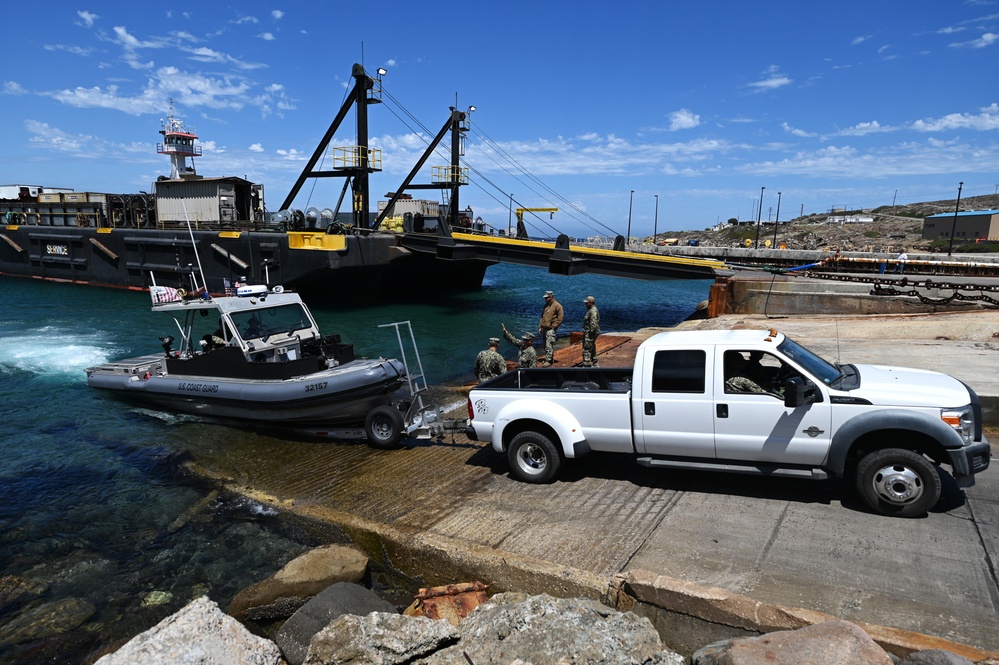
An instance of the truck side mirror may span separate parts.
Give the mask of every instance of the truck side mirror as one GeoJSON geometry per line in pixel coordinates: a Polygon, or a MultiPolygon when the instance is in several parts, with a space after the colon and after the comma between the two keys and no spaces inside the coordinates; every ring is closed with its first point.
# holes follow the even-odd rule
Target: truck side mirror
{"type": "Polygon", "coordinates": [[[809,391],[805,380],[800,377],[796,376],[787,378],[784,383],[784,406],[794,408],[814,401],[814,390],[809,391]]]}

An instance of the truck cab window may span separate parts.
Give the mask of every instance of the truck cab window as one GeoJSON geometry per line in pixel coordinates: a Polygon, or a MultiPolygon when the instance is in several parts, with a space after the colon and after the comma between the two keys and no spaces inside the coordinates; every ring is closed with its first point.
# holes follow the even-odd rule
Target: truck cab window
{"type": "Polygon", "coordinates": [[[701,394],[705,393],[706,353],[702,350],[663,350],[655,352],[652,376],[652,392],[681,393],[696,393],[701,394]]]}
{"type": "Polygon", "coordinates": [[[796,371],[773,355],[758,350],[748,351],[729,350],[724,353],[724,379],[725,393],[730,394],[746,393],[755,394],[766,394],[776,397],[782,397],[784,381],[791,376],[798,375],[796,371]]]}

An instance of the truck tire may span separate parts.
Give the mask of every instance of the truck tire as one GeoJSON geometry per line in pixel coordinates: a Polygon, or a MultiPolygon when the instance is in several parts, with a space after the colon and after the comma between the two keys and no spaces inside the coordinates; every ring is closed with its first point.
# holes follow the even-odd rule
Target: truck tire
{"type": "Polygon", "coordinates": [[[536,484],[543,484],[553,480],[561,467],[562,460],[560,452],[550,439],[546,436],[537,432],[525,431],[514,436],[508,448],[507,455],[512,476],[521,481],[536,484]]]}
{"type": "Polygon", "coordinates": [[[909,450],[892,448],[872,452],[861,459],[857,465],[855,479],[857,489],[865,503],[875,511],[883,515],[901,517],[914,517],[923,515],[938,502],[941,492],[941,481],[937,470],[931,462],[922,455],[909,450]]]}
{"type": "Polygon", "coordinates": [[[365,420],[365,431],[369,444],[377,448],[388,449],[397,447],[402,438],[404,427],[403,416],[397,408],[389,405],[382,405],[370,411],[365,420]]]}

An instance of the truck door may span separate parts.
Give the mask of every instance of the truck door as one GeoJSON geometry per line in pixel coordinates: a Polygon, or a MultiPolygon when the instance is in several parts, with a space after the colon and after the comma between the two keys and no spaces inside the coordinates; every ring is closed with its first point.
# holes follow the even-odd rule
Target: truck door
{"type": "Polygon", "coordinates": [[[831,419],[830,401],[821,384],[778,355],[760,351],[718,346],[715,350],[715,363],[723,370],[715,373],[713,390],[716,396],[714,413],[715,451],[719,459],[763,461],[781,464],[819,465],[825,458],[830,445],[831,419]],[[816,385],[816,402],[792,408],[784,406],[783,383],[788,376],[801,376],[816,385]]]}
{"type": "Polygon", "coordinates": [[[656,455],[677,455],[708,458],[714,457],[713,404],[712,395],[713,385],[711,380],[714,356],[703,349],[661,349],[638,355],[635,369],[641,368],[641,386],[632,400],[636,450],[641,453],[656,455]]]}

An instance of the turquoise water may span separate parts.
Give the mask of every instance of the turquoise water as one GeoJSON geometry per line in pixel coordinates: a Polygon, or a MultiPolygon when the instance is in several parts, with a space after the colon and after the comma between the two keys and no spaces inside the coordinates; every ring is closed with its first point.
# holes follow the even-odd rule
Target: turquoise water
{"type": "MultiPolygon", "coordinates": [[[[158,352],[170,318],[150,313],[149,294],[0,277],[0,602],[0,663],[80,663],[96,652],[147,629],[197,596],[207,595],[225,608],[238,590],[267,576],[317,542],[315,537],[278,520],[273,511],[252,502],[220,499],[179,471],[180,465],[217,426],[175,416],[128,408],[106,399],[86,385],[84,368],[111,359],[158,352]],[[40,630],[42,614],[59,617],[53,628],[40,630]]],[[[324,332],[339,332],[360,356],[399,356],[394,333],[378,324],[411,320],[429,383],[471,381],[471,362],[490,336],[499,336],[501,322],[514,332],[536,329],[544,290],[553,289],[567,312],[563,333],[581,329],[584,296],[596,296],[604,331],[626,331],[649,325],[673,325],[686,317],[707,294],[710,282],[643,282],[595,276],[559,277],[534,268],[498,266],[489,269],[481,292],[442,296],[428,290],[411,303],[357,308],[311,307],[324,332]]],[[[500,350],[512,358],[512,346],[500,350]]]]}

